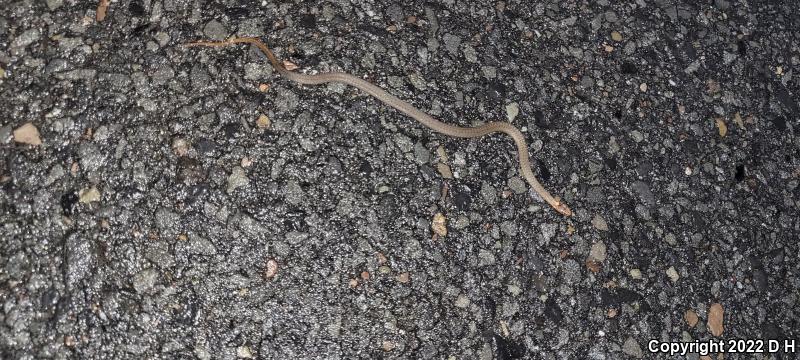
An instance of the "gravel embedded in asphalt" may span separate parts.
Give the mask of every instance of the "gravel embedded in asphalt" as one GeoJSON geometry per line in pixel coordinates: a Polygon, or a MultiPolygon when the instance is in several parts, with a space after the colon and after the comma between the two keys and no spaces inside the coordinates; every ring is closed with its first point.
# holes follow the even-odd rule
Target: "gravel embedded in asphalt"
{"type": "Polygon", "coordinates": [[[800,244],[800,161],[797,9],[793,2],[588,2],[423,2],[401,5],[389,2],[255,3],[129,0],[111,2],[105,20],[96,22],[96,3],[52,0],[5,2],[0,17],[0,301],[0,357],[5,359],[62,358],[390,358],[457,359],[653,358],[647,342],[722,339],[800,339],[800,244]],[[258,36],[303,71],[345,71],[369,80],[448,123],[466,126],[509,120],[525,133],[540,181],[574,210],[572,219],[557,214],[521,181],[512,140],[500,134],[467,140],[439,135],[355,89],[341,86],[300,86],[276,75],[262,54],[247,46],[216,49],[181,46],[188,41],[234,36],[258,36]]]}

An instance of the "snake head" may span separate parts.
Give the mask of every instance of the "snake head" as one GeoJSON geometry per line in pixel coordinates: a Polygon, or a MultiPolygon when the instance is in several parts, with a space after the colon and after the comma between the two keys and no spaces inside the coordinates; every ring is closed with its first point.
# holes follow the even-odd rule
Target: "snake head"
{"type": "Polygon", "coordinates": [[[556,197],[556,203],[552,205],[555,210],[564,215],[569,217],[573,215],[573,213],[571,210],[565,203],[561,202],[560,198],[556,197]]]}
{"type": "Polygon", "coordinates": [[[562,214],[566,216],[572,216],[573,214],[572,212],[566,204],[565,204],[562,203],[555,207],[555,210],[562,214]]]}

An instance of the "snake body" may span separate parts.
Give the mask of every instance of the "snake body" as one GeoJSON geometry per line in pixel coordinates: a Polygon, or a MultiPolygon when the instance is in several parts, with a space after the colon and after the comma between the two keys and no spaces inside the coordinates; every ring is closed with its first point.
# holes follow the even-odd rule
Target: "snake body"
{"type": "Polygon", "coordinates": [[[237,44],[246,43],[258,47],[266,56],[276,71],[282,76],[297,83],[307,85],[315,85],[333,82],[350,85],[363,91],[389,106],[405,114],[431,129],[445,135],[461,138],[474,138],[497,132],[505,133],[513,139],[517,149],[521,173],[532,188],[549,204],[558,212],[567,216],[571,216],[572,212],[567,205],[551,195],[539,182],[532,171],[526,142],[523,135],[516,127],[506,122],[491,122],[481,126],[468,128],[451,125],[442,122],[377,86],[362,79],[346,73],[336,72],[322,73],[311,75],[290,71],[283,65],[266,45],[257,38],[243,37],[236,37],[223,41],[198,41],[185,44],[190,46],[222,47],[237,44]]]}

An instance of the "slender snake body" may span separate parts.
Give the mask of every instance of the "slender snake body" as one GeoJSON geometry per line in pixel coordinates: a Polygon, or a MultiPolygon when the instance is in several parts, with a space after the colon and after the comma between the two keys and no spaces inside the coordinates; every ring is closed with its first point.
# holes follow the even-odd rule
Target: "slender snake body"
{"type": "Polygon", "coordinates": [[[248,43],[256,46],[265,54],[276,71],[284,77],[299,84],[310,85],[315,85],[333,82],[349,85],[359,89],[379,100],[385,104],[396,109],[435,131],[449,136],[461,138],[474,138],[497,132],[505,133],[513,139],[517,148],[519,164],[523,176],[533,189],[549,204],[558,212],[567,216],[571,216],[572,212],[567,205],[551,195],[539,182],[532,171],[526,142],[523,135],[516,127],[506,122],[491,122],[481,126],[468,128],[451,125],[442,122],[373,84],[362,79],[346,73],[332,72],[309,75],[290,71],[281,63],[268,47],[257,38],[241,37],[235,37],[224,41],[196,41],[185,45],[190,46],[222,47],[240,43],[248,43]]]}

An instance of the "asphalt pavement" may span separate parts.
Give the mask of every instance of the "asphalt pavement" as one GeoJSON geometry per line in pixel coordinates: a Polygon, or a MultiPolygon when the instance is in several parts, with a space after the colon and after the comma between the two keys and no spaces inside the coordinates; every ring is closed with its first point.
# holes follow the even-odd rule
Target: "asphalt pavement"
{"type": "Polygon", "coordinates": [[[800,353],[800,108],[800,28],[799,5],[792,1],[432,1],[244,1],[122,0],[91,2],[72,0],[0,0],[0,358],[7,359],[256,359],[625,359],[632,358],[745,359],[795,359],[800,353]],[[278,75],[255,47],[187,48],[187,41],[225,39],[231,36],[254,36],[269,44],[287,65],[302,72],[344,71],[368,80],[449,124],[468,127],[505,120],[522,130],[541,183],[573,208],[572,218],[556,213],[529,188],[519,173],[514,143],[504,134],[461,140],[436,133],[356,89],[341,85],[301,86],[278,75]],[[684,355],[663,353],[680,342],[696,346],[684,355]],[[721,343],[726,346],[703,357],[701,347],[721,343]],[[785,347],[778,353],[768,351],[775,342],[785,347]]]}

